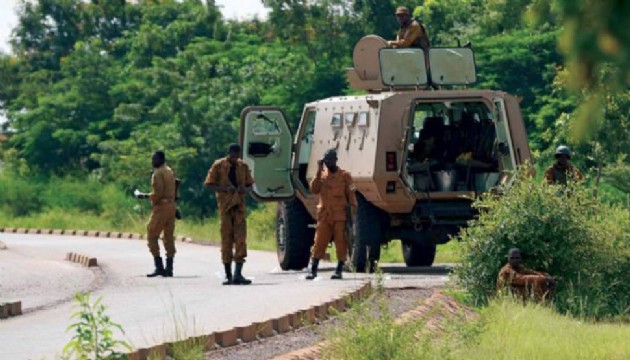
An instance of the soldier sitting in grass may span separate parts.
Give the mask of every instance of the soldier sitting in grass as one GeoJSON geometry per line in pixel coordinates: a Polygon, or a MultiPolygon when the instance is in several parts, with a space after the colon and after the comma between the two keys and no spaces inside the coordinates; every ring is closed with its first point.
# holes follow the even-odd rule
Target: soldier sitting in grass
{"type": "Polygon", "coordinates": [[[497,289],[500,291],[507,289],[516,296],[523,299],[533,299],[537,301],[542,301],[546,299],[555,286],[555,279],[545,272],[539,272],[528,269],[521,265],[522,258],[520,249],[516,248],[511,248],[508,253],[508,262],[500,271],[497,282],[497,289]]]}

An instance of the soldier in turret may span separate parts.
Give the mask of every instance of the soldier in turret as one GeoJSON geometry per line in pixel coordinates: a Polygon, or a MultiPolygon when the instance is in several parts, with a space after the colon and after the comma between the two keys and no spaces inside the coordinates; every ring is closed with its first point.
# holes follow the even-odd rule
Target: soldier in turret
{"type": "Polygon", "coordinates": [[[416,20],[412,19],[409,9],[406,7],[402,6],[397,8],[395,15],[400,26],[396,40],[388,41],[388,46],[395,48],[421,48],[426,51],[430,46],[429,39],[425,28],[421,23],[416,20]]]}

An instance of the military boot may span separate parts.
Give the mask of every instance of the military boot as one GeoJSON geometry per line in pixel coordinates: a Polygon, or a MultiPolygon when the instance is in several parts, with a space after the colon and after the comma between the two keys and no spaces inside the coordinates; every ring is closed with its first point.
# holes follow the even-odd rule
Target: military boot
{"type": "Polygon", "coordinates": [[[223,283],[223,285],[229,285],[233,284],[233,279],[232,274],[231,263],[224,263],[224,267],[226,276],[226,280],[223,283]]]}
{"type": "Polygon", "coordinates": [[[235,272],[233,282],[233,284],[238,285],[248,285],[252,283],[252,281],[243,277],[241,271],[242,273],[243,262],[238,262],[240,263],[235,263],[235,272]]]}
{"type": "Polygon", "coordinates": [[[173,277],[173,263],[174,257],[167,257],[166,260],[166,267],[164,271],[164,275],[162,276],[169,277],[173,277]]]}
{"type": "Polygon", "coordinates": [[[165,276],[165,272],[162,260],[163,259],[159,256],[155,257],[154,258],[155,269],[153,273],[145,275],[148,277],[165,276]]]}
{"type": "Polygon", "coordinates": [[[331,279],[342,279],[342,274],[344,263],[344,262],[339,261],[336,268],[335,272],[331,277],[331,279]]]}
{"type": "Polygon", "coordinates": [[[317,276],[318,267],[319,263],[320,260],[315,258],[312,259],[311,269],[311,273],[308,275],[306,277],[307,280],[312,280],[316,278],[317,276]]]}

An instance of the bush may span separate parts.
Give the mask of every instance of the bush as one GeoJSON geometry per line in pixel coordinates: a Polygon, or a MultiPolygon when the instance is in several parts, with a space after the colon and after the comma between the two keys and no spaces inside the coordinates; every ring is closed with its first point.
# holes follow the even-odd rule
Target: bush
{"type": "Polygon", "coordinates": [[[42,197],[42,186],[36,182],[28,179],[22,178],[11,173],[0,173],[0,203],[4,210],[13,216],[25,216],[41,210],[44,204],[42,197]]]}
{"type": "Polygon", "coordinates": [[[83,212],[91,212],[98,215],[102,212],[101,192],[103,185],[96,181],[91,179],[78,179],[69,177],[63,178],[51,178],[44,184],[43,200],[47,207],[67,210],[74,209],[83,212]]]}
{"type": "Polygon", "coordinates": [[[598,317],[623,315],[629,313],[630,253],[630,213],[627,209],[617,208],[598,202],[592,195],[592,190],[578,184],[573,184],[566,188],[545,185],[521,172],[510,191],[500,198],[490,197],[474,203],[481,212],[479,218],[471,222],[469,227],[460,233],[462,265],[454,270],[456,282],[469,292],[475,304],[484,304],[494,292],[497,276],[501,266],[505,264],[507,251],[514,246],[520,248],[524,255],[524,265],[534,269],[546,271],[560,279],[554,297],[554,305],[559,311],[581,316],[598,317]]]}

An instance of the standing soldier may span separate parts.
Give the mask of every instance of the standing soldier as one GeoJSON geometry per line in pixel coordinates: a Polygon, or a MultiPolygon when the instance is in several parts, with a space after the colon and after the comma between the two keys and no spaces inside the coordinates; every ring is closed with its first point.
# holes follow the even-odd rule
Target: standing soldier
{"type": "Polygon", "coordinates": [[[351,206],[356,209],[357,203],[353,182],[350,173],[341,169],[337,165],[337,153],[334,149],[326,150],[323,160],[318,161],[318,170],[315,178],[310,183],[311,190],[314,195],[319,195],[319,201],[317,215],[317,226],[314,245],[312,251],[312,260],[311,273],[305,279],[312,280],[317,277],[317,272],[320,259],[324,256],[326,248],[333,237],[334,239],[338,262],[336,270],[330,279],[342,279],[343,265],[347,258],[347,245],[344,234],[347,218],[346,207],[351,206]],[[324,174],[324,164],[327,170],[324,174]]]}
{"type": "Polygon", "coordinates": [[[215,161],[208,173],[205,183],[206,187],[215,192],[221,219],[221,249],[226,278],[222,285],[249,285],[252,281],[242,276],[243,264],[247,255],[246,234],[246,209],[245,196],[251,189],[253,182],[248,166],[240,159],[241,147],[237,144],[230,144],[227,157],[215,161]],[[235,273],[232,277],[231,261],[235,261],[235,273]]]}
{"type": "Polygon", "coordinates": [[[147,237],[149,249],[154,258],[155,269],[153,273],[147,275],[147,277],[154,277],[158,276],[173,277],[173,262],[176,251],[174,241],[174,237],[176,206],[177,181],[173,172],[169,167],[165,165],[165,153],[162,151],[156,151],[152,157],[153,172],[151,181],[152,191],[150,194],[142,193],[135,189],[134,196],[139,199],[143,199],[150,198],[152,205],[152,212],[150,220],[147,226],[147,237]],[[166,268],[164,268],[158,243],[159,237],[163,231],[163,243],[167,257],[166,262],[166,268]]]}
{"type": "Polygon", "coordinates": [[[581,172],[574,166],[570,163],[571,151],[567,146],[561,145],[556,149],[555,154],[556,162],[545,171],[545,179],[548,184],[554,184],[567,185],[567,180],[576,181],[580,181],[584,178],[581,172]]]}
{"type": "Polygon", "coordinates": [[[389,47],[398,48],[422,48],[425,52],[429,49],[430,44],[425,27],[419,22],[411,18],[410,12],[407,7],[402,6],[397,8],[395,15],[400,26],[396,40],[387,42],[389,47]]]}

